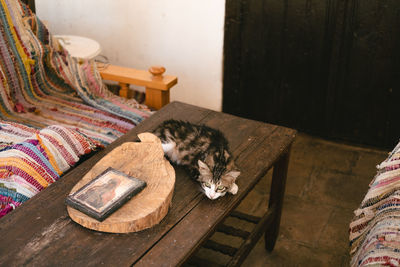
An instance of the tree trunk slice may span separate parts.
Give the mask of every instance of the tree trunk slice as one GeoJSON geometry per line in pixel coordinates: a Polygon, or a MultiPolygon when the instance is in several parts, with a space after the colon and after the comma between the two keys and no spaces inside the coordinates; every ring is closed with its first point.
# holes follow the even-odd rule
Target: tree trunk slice
{"type": "Polygon", "coordinates": [[[100,222],[71,207],[67,206],[68,213],[72,220],[85,227],[96,231],[116,233],[126,233],[140,231],[158,224],[166,215],[172,199],[175,182],[175,171],[168,161],[165,159],[160,140],[154,135],[150,133],[142,133],[138,135],[142,142],[126,142],[114,149],[98,162],[71,190],[71,194],[93,179],[109,167],[112,167],[129,175],[140,179],[146,181],[147,185],[141,192],[122,206],[102,222],[100,222]]]}

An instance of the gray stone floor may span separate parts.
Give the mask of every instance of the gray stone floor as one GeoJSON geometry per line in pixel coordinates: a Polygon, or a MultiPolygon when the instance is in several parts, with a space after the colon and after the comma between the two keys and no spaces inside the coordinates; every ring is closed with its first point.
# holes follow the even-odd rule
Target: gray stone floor
{"type": "MultiPolygon", "coordinates": [[[[267,253],[264,248],[264,238],[261,238],[245,260],[242,266],[348,266],[349,261],[348,248],[348,225],[353,216],[353,210],[357,208],[368,188],[368,184],[376,173],[376,166],[387,157],[387,151],[365,148],[328,141],[303,134],[299,134],[293,146],[290,161],[280,233],[273,253],[267,253]]],[[[271,174],[269,172],[246,198],[238,208],[239,211],[245,211],[254,215],[261,215],[267,206],[269,192],[264,190],[270,186],[271,174]]],[[[229,258],[221,253],[203,248],[198,251],[197,256],[223,265],[229,258]]],[[[240,245],[241,239],[216,233],[210,239],[231,245],[240,245]]],[[[225,223],[229,225],[239,226],[243,229],[250,230],[252,226],[230,217],[225,223]]]]}

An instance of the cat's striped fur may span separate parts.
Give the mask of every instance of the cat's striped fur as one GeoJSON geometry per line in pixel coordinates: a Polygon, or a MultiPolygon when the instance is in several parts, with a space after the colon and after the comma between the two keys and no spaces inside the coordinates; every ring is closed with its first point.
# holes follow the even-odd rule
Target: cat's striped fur
{"type": "Polygon", "coordinates": [[[226,194],[226,192],[236,194],[238,190],[235,180],[240,174],[235,165],[229,150],[227,141],[223,134],[219,131],[203,125],[197,125],[182,121],[172,120],[164,121],[154,132],[161,140],[165,155],[173,162],[186,167],[193,178],[199,181],[207,197],[211,199],[215,199],[226,194]]]}

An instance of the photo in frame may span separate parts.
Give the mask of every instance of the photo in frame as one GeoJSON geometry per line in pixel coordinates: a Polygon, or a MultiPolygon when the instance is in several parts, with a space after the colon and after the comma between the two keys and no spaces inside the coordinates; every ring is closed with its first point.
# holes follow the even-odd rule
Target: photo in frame
{"type": "Polygon", "coordinates": [[[132,177],[124,173],[113,168],[110,167],[72,194],[69,195],[66,199],[66,204],[101,222],[134,196],[144,189],[146,186],[146,182],[134,177],[132,177]]]}

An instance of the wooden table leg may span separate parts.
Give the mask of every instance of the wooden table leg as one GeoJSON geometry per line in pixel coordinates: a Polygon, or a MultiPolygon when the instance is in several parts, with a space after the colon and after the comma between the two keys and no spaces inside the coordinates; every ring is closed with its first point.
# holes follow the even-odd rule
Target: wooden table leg
{"type": "Polygon", "coordinates": [[[287,151],[280,158],[274,165],[269,203],[269,209],[273,209],[273,215],[272,222],[266,230],[265,233],[265,244],[266,250],[271,252],[274,248],[276,240],[278,236],[279,230],[284,197],[287,174],[290,152],[290,146],[287,151]]]}
{"type": "Polygon", "coordinates": [[[149,107],[153,108],[156,110],[161,109],[161,108],[169,103],[170,96],[169,89],[167,90],[161,90],[148,87],[146,87],[146,89],[145,104],[149,107]]]}
{"type": "Polygon", "coordinates": [[[129,84],[125,83],[119,82],[120,89],[119,94],[119,96],[126,98],[128,98],[129,90],[129,84]]]}

